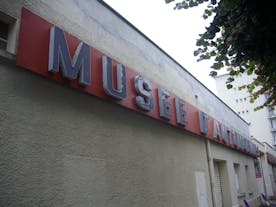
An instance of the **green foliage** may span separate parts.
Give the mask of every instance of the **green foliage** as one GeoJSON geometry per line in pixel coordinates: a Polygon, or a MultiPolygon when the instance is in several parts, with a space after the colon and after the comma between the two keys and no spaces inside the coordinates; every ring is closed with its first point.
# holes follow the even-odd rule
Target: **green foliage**
{"type": "MultiPolygon", "coordinates": [[[[256,74],[256,77],[253,82],[245,86],[241,86],[240,89],[248,90],[251,95],[251,102],[253,102],[262,94],[266,94],[267,98],[266,102],[256,109],[262,108],[265,106],[273,108],[276,104],[276,40],[275,36],[276,28],[276,13],[274,12],[273,1],[245,0],[183,0],[175,4],[175,9],[186,9],[195,7],[205,2],[209,2],[204,11],[203,16],[204,20],[212,16],[213,21],[203,34],[200,34],[196,44],[198,48],[193,54],[198,57],[198,61],[214,58],[214,64],[210,67],[214,70],[209,75],[214,76],[218,75],[216,71],[226,67],[231,77],[225,84],[228,89],[232,88],[232,83],[236,77],[244,73],[248,75],[256,74]]],[[[165,0],[167,3],[175,0],[165,0]]]]}

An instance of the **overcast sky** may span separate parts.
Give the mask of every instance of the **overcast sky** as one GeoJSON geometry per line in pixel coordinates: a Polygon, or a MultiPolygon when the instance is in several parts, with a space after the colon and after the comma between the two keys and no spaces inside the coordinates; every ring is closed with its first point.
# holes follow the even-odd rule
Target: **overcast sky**
{"type": "Polygon", "coordinates": [[[196,62],[197,58],[193,56],[193,52],[196,48],[196,40],[199,36],[198,35],[204,32],[206,26],[209,26],[211,20],[205,20],[201,17],[205,8],[205,4],[200,6],[186,10],[173,10],[175,3],[165,4],[165,0],[104,0],[108,4],[135,26],[171,56],[200,81],[216,94],[215,80],[209,76],[211,61],[206,61],[196,62]]]}

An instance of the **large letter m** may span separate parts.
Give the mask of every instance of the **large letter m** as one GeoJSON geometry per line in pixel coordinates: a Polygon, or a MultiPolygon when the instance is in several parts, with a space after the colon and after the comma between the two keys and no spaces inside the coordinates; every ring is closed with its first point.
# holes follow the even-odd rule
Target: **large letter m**
{"type": "Polygon", "coordinates": [[[59,72],[59,67],[62,72],[62,76],[68,79],[73,80],[77,78],[79,74],[79,83],[83,85],[90,85],[91,81],[90,57],[90,47],[86,44],[82,42],[79,44],[75,52],[74,56],[72,60],[71,59],[66,39],[63,31],[57,27],[53,26],[51,29],[50,33],[49,54],[48,71],[53,72],[59,72]]]}

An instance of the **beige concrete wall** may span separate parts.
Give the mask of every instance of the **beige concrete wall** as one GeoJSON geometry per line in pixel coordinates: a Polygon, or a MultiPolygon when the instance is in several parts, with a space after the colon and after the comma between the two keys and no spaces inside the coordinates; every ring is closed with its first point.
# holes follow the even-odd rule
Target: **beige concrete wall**
{"type": "Polygon", "coordinates": [[[221,163],[222,179],[222,186],[223,199],[226,206],[238,206],[240,202],[243,202],[243,199],[250,200],[259,196],[257,181],[255,175],[254,167],[253,158],[237,152],[231,149],[225,148],[220,145],[221,144],[211,143],[210,149],[212,160],[216,161],[221,163]],[[240,174],[239,181],[240,187],[239,191],[237,191],[235,178],[234,163],[239,164],[240,170],[240,174]],[[246,174],[245,166],[247,166],[247,172],[246,174]]]}
{"type": "Polygon", "coordinates": [[[275,196],[275,185],[273,172],[272,165],[267,162],[267,157],[266,155],[262,157],[262,161],[265,181],[266,189],[268,197],[269,196],[275,196]]]}
{"type": "Polygon", "coordinates": [[[271,197],[273,196],[274,198],[276,195],[276,189],[275,176],[273,170],[273,165],[270,163],[268,163],[267,153],[271,154],[272,156],[276,157],[276,152],[272,146],[267,143],[263,143],[264,146],[266,151],[265,155],[262,157],[263,163],[263,168],[265,176],[265,180],[267,192],[267,195],[271,197]]]}
{"type": "Polygon", "coordinates": [[[258,193],[260,194],[264,193],[262,194],[266,194],[267,188],[266,183],[263,182],[265,182],[265,178],[267,175],[265,171],[264,172],[264,167],[263,167],[266,162],[267,162],[264,158],[264,154],[261,154],[260,158],[259,159],[260,166],[262,174],[262,176],[258,178],[255,179],[257,179],[257,183],[258,193]]]}
{"type": "Polygon", "coordinates": [[[27,206],[49,206],[66,207],[70,206],[87,207],[113,207],[146,206],[150,207],[171,206],[198,206],[196,183],[196,173],[201,172],[206,181],[207,205],[212,207],[207,163],[204,139],[192,135],[170,126],[118,106],[112,103],[104,102],[96,98],[44,78],[8,63],[0,62],[0,167],[0,206],[27,206]]]}
{"type": "Polygon", "coordinates": [[[261,194],[266,194],[267,188],[265,181],[265,177],[267,176],[267,171],[264,171],[264,165],[267,165],[267,161],[265,145],[263,144],[259,141],[255,139],[252,139],[253,143],[257,145],[259,149],[260,153],[260,157],[258,158],[261,171],[262,176],[259,178],[257,178],[257,185],[258,193],[261,194]]]}
{"type": "Polygon", "coordinates": [[[262,176],[261,178],[257,178],[257,186],[259,194],[261,194],[262,193],[267,195],[268,197],[275,196],[275,192],[276,188],[275,183],[275,176],[273,173],[273,165],[272,165],[269,163],[268,162],[267,153],[269,153],[274,156],[276,156],[274,151],[273,148],[266,143],[262,143],[259,141],[255,139],[253,141],[258,147],[260,151],[260,158],[259,156],[261,171],[262,169],[262,176]]]}

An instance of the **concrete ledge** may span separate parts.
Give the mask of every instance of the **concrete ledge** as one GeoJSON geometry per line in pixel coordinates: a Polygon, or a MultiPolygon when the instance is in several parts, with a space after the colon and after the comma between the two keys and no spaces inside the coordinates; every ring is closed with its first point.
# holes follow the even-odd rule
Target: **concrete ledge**
{"type": "Polygon", "coordinates": [[[7,50],[0,49],[0,61],[14,63],[15,65],[16,61],[16,55],[13,54],[6,51],[7,50]]]}

